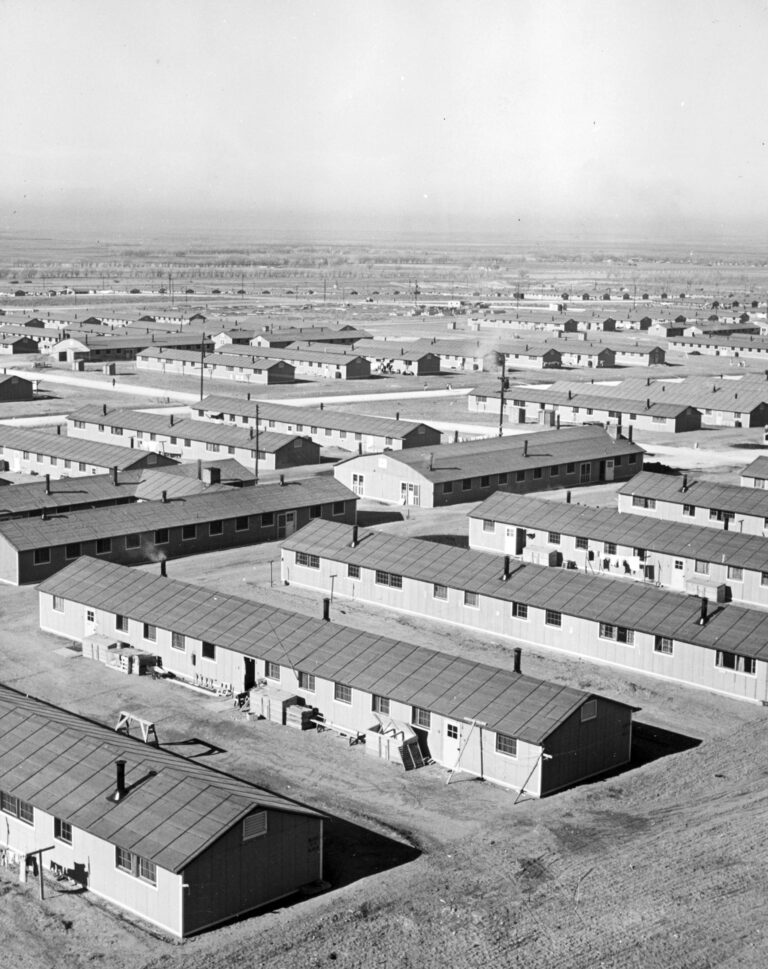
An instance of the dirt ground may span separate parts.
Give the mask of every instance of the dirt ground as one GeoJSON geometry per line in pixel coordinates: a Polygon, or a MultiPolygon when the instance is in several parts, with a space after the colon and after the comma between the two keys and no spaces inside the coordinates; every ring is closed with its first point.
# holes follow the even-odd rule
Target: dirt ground
{"type": "MultiPolygon", "coordinates": [[[[95,898],[50,881],[41,903],[34,882],[21,887],[0,873],[0,936],[5,950],[0,965],[22,969],[81,969],[99,964],[115,969],[227,969],[267,965],[275,969],[314,969],[321,966],[442,969],[518,966],[528,969],[763,969],[768,963],[766,870],[768,866],[768,745],[764,740],[768,710],[703,691],[525,646],[522,669],[530,674],[605,694],[636,706],[634,759],[628,770],[538,802],[461,774],[453,778],[436,765],[408,774],[331,734],[300,733],[265,722],[245,722],[227,702],[170,683],[120,675],[65,648],[65,641],[38,631],[35,590],[0,587],[0,681],[112,725],[123,708],[155,721],[162,744],[327,811],[325,855],[328,893],[291,902],[178,944],[95,898]]],[[[321,595],[280,584],[277,544],[171,561],[169,575],[314,615],[320,615],[321,595]]],[[[333,620],[511,668],[512,642],[338,598],[332,604],[333,620]]],[[[654,459],[729,482],[760,450],[762,430],[725,431],[640,439],[654,459]]],[[[87,386],[104,377],[86,372],[82,388],[49,387],[49,401],[0,409],[0,417],[61,412],[104,400],[147,406],[150,398],[130,396],[132,386],[167,387],[154,375],[138,377],[125,366],[114,392],[87,386]]],[[[404,520],[400,510],[362,502],[360,519],[401,535],[466,536],[466,505],[435,512],[413,508],[404,520]]],[[[361,404],[360,410],[424,420],[473,423],[464,398],[434,398],[361,404]]],[[[423,388],[425,378],[390,378],[363,382],[309,383],[257,392],[272,399],[423,388]]],[[[574,501],[613,507],[617,485],[576,490],[574,501]]],[[[429,389],[472,387],[478,378],[426,378],[429,389]]],[[[196,392],[200,383],[168,379],[168,386],[196,392]]],[[[216,393],[236,392],[230,381],[205,388],[216,393]]],[[[445,321],[423,324],[445,336],[445,321]]],[[[381,333],[404,325],[383,321],[381,333]]],[[[696,370],[723,365],[703,361],[696,370]]],[[[562,491],[544,495],[562,501],[562,491]]]]}
{"type": "MultiPolygon", "coordinates": [[[[768,907],[764,889],[768,847],[759,833],[768,820],[766,714],[762,708],[544,651],[524,648],[524,670],[636,704],[635,763],[618,775],[536,802],[459,774],[447,785],[448,771],[436,766],[409,773],[374,759],[341,738],[239,719],[228,701],[209,698],[171,683],[126,677],[64,649],[65,642],[37,630],[34,589],[0,588],[2,681],[113,725],[121,708],[155,720],[162,744],[205,758],[210,765],[286,793],[328,812],[325,874],[332,887],[326,894],[297,901],[180,943],[170,941],[96,899],[49,884],[50,897],[41,903],[35,887],[0,880],[0,923],[9,965],[23,969],[83,967],[101,963],[120,969],[211,969],[269,964],[280,968],[330,965],[351,966],[482,967],[492,965],[539,967],[763,967],[768,961],[761,920],[768,907]]],[[[276,544],[172,561],[170,575],[317,615],[321,596],[279,584],[276,544]]],[[[334,620],[510,667],[512,660],[509,642],[337,598],[331,610],[334,620]]],[[[444,517],[427,511],[386,527],[417,535],[451,526],[444,517]]]]}

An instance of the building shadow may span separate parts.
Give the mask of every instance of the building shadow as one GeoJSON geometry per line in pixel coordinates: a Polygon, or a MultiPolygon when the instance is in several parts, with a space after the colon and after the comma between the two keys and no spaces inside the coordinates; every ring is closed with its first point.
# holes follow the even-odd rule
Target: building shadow
{"type": "Polygon", "coordinates": [[[442,544],[467,549],[469,548],[469,540],[468,536],[447,534],[418,535],[419,540],[429,541],[435,543],[442,544]]]}
{"type": "Polygon", "coordinates": [[[400,511],[387,510],[377,510],[357,511],[357,522],[359,526],[365,527],[397,521],[403,521],[403,515],[400,511]]]}
{"type": "Polygon", "coordinates": [[[185,749],[178,751],[179,754],[190,759],[209,756],[226,753],[225,749],[198,738],[191,738],[181,741],[164,743],[159,746],[164,749],[180,747],[184,748],[195,747],[202,748],[194,752],[185,749]]]}

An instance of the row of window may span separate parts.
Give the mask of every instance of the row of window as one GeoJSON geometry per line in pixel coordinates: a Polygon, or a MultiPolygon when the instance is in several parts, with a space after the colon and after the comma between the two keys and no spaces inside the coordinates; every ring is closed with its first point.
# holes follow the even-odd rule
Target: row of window
{"type": "MultiPolygon", "coordinates": [[[[498,486],[502,487],[509,484],[510,473],[501,473],[496,476],[498,486]]],[[[472,491],[474,478],[461,479],[461,491],[472,491]]],[[[486,488],[491,486],[492,475],[484,475],[479,478],[479,488],[486,488]]],[[[557,477],[561,475],[561,465],[553,465],[547,469],[549,477],[557,477]]],[[[527,472],[524,468],[515,472],[514,482],[525,482],[527,472]]],[[[441,487],[444,494],[452,493],[454,489],[454,482],[446,480],[441,487]]],[[[542,480],[545,468],[533,468],[533,480],[542,480]]],[[[576,473],[576,463],[566,463],[564,474],[569,475],[576,473]]],[[[585,462],[580,469],[580,475],[591,475],[591,464],[585,462]]],[[[635,454],[629,454],[627,463],[632,464],[636,463],[637,458],[635,454]]],[[[621,455],[614,457],[614,466],[621,466],[621,455]]]]}
{"type": "MultiPolygon", "coordinates": [[[[35,565],[49,564],[51,560],[51,548],[41,548],[34,550],[33,559],[35,565]]],[[[80,557],[82,553],[82,543],[77,542],[65,544],[64,557],[68,560],[80,557]]],[[[181,526],[181,541],[192,541],[198,539],[198,526],[193,524],[181,526]]],[[[96,541],[96,555],[111,554],[114,541],[110,538],[101,538],[96,541]]],[[[153,545],[164,545],[170,543],[170,531],[166,528],[154,530],[153,545]]],[[[234,532],[248,531],[250,525],[250,516],[241,516],[227,521],[234,521],[234,532]]],[[[125,536],[124,543],[126,549],[135,549],[141,547],[141,533],[135,533],[125,536]]],[[[209,522],[208,536],[222,536],[224,529],[224,520],[209,522]]],[[[260,515],[260,528],[273,527],[275,523],[275,514],[271,512],[260,515]]],[[[345,505],[343,501],[333,503],[332,514],[337,517],[344,515],[345,505]]],[[[320,517],[322,512],[321,505],[309,507],[309,519],[320,517]]],[[[311,567],[319,568],[319,563],[311,567]]]]}

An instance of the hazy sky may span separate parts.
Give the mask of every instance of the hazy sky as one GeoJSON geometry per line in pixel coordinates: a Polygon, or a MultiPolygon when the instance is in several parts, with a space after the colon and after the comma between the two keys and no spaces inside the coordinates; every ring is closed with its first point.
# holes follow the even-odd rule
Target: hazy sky
{"type": "Polygon", "coordinates": [[[264,218],[301,226],[343,221],[362,228],[379,224],[441,230],[520,226],[530,235],[556,227],[588,234],[603,226],[678,233],[701,223],[731,231],[768,226],[768,7],[763,0],[410,0],[0,0],[0,228],[20,228],[50,211],[107,224],[199,213],[203,219],[264,218]]]}

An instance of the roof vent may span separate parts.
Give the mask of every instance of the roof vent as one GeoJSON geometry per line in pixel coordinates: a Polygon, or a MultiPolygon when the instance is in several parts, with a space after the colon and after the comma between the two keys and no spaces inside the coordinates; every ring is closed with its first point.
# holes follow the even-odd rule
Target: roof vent
{"type": "Polygon", "coordinates": [[[116,786],[114,791],[107,799],[114,803],[118,803],[124,799],[127,793],[125,782],[125,769],[126,761],[121,759],[116,761],[116,786]]]}

